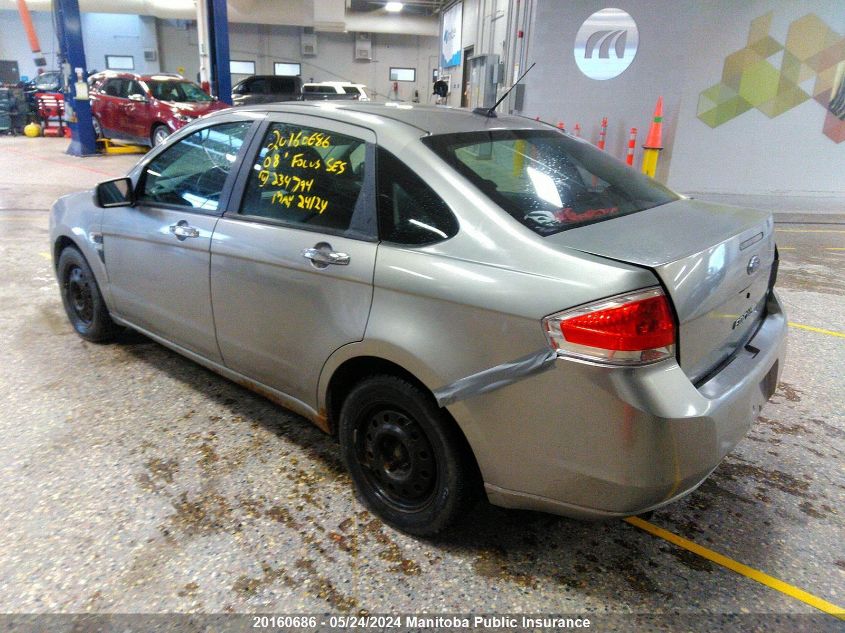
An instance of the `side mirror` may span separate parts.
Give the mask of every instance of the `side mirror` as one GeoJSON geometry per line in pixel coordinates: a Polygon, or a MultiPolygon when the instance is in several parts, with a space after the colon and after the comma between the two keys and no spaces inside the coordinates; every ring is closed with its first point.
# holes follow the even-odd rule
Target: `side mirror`
{"type": "Polygon", "coordinates": [[[136,102],[145,103],[147,102],[147,98],[142,94],[134,93],[136,94],[130,94],[128,97],[129,100],[136,102]]]}
{"type": "Polygon", "coordinates": [[[124,177],[99,183],[96,187],[95,192],[95,198],[97,206],[104,208],[130,206],[134,204],[134,193],[132,185],[132,181],[128,178],[124,177]]]}

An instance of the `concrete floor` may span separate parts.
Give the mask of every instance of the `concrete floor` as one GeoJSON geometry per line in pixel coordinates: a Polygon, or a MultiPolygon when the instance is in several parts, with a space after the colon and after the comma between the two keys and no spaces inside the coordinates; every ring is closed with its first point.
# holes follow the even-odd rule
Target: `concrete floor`
{"type": "MultiPolygon", "coordinates": [[[[842,621],[620,521],[590,524],[540,514],[481,507],[455,534],[434,541],[408,537],[385,526],[357,503],[332,440],[296,416],[135,334],[110,345],[90,345],[74,335],[63,312],[48,254],[46,209],[56,196],[125,173],[136,157],[71,158],[63,155],[66,140],[0,138],[0,259],[9,268],[0,285],[0,489],[3,495],[0,528],[0,612],[159,612],[312,613],[495,612],[620,614],[620,628],[632,628],[630,614],[681,614],[680,622],[724,623],[719,614],[746,614],[747,630],[841,630],[842,621]]],[[[746,439],[693,495],[653,515],[655,524],[838,605],[845,605],[845,414],[845,338],[793,326],[783,382],[746,439]]],[[[840,333],[845,331],[845,225],[828,216],[825,224],[778,224],[782,261],[779,289],[792,323],[840,333]]]]}

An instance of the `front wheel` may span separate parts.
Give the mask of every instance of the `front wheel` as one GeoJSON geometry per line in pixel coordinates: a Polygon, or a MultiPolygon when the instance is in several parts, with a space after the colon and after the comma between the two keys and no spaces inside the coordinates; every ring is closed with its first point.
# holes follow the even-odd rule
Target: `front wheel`
{"type": "Polygon", "coordinates": [[[161,144],[167,139],[170,134],[169,129],[164,125],[158,125],[153,128],[151,135],[151,140],[153,147],[157,146],[161,144]]]}
{"type": "Polygon", "coordinates": [[[360,382],[348,395],[342,407],[339,424],[339,436],[342,455],[362,502],[386,522],[401,530],[418,535],[433,535],[447,528],[469,509],[478,496],[480,481],[475,463],[460,432],[428,394],[416,385],[395,376],[376,376],[360,382]]]}
{"type": "Polygon", "coordinates": [[[114,338],[118,328],[111,318],[91,269],[84,257],[76,248],[68,247],[63,250],[59,258],[57,271],[63,305],[71,324],[81,337],[92,342],[105,342],[114,338]]]}

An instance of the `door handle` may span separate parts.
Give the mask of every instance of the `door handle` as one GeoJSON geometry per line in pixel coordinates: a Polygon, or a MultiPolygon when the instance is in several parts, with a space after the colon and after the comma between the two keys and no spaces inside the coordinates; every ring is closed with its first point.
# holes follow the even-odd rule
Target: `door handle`
{"type": "Polygon", "coordinates": [[[169,227],[170,232],[179,239],[182,240],[189,238],[196,238],[200,236],[200,231],[194,227],[190,226],[183,220],[176,224],[169,227]]]}
{"type": "Polygon", "coordinates": [[[345,253],[332,251],[330,245],[322,244],[323,248],[317,247],[303,249],[302,256],[320,267],[325,267],[330,264],[337,265],[348,265],[350,262],[350,256],[345,253]]]}

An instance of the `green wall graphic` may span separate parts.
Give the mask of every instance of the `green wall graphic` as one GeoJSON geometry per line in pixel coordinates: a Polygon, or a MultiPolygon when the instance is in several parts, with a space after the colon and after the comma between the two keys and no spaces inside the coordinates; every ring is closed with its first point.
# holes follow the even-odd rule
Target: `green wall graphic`
{"type": "Polygon", "coordinates": [[[746,46],[728,56],[724,62],[721,82],[700,93],[697,117],[713,129],[754,108],[771,118],[776,117],[810,99],[817,101],[826,111],[822,132],[837,144],[845,140],[845,37],[836,32],[814,14],[808,14],[792,22],[789,27],[785,44],[780,43],[770,35],[773,11],[752,20],[746,46]],[[780,68],[775,67],[779,56],[780,68]]]}

